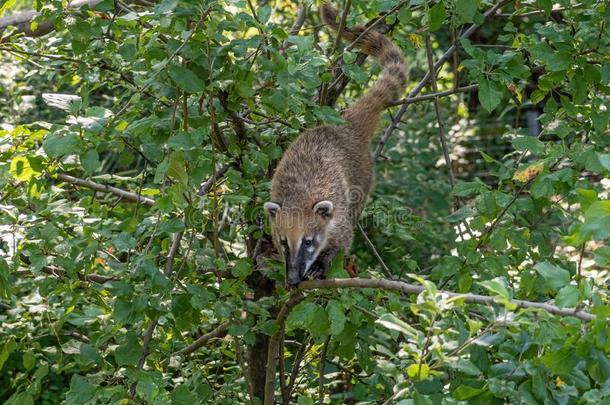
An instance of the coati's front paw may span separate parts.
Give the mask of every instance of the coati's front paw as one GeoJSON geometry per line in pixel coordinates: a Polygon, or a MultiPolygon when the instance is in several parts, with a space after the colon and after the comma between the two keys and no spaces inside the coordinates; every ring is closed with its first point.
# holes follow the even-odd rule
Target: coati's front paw
{"type": "Polygon", "coordinates": [[[303,278],[308,279],[314,280],[317,279],[324,279],[324,275],[326,271],[326,270],[325,266],[321,263],[317,261],[315,261],[305,273],[303,277],[303,278]]]}

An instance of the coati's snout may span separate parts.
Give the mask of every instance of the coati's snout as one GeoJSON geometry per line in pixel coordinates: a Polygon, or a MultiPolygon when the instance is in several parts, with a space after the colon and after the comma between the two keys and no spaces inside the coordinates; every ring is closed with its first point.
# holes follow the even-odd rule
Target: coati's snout
{"type": "Polygon", "coordinates": [[[278,202],[266,202],[264,207],[272,222],[273,239],[284,260],[286,268],[286,282],[288,286],[297,287],[303,279],[321,277],[327,268],[316,260],[327,243],[327,232],[332,217],[333,205],[331,201],[325,200],[317,203],[311,208],[306,209],[282,207],[278,202]]]}

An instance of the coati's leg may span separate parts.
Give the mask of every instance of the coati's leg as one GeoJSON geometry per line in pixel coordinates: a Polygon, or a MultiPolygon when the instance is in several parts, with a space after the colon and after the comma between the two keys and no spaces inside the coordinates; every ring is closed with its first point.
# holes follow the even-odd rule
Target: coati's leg
{"type": "Polygon", "coordinates": [[[341,249],[338,247],[330,247],[325,249],[319,254],[317,258],[303,276],[303,278],[316,279],[323,279],[323,278],[331,263],[333,259],[339,251],[341,249]]]}

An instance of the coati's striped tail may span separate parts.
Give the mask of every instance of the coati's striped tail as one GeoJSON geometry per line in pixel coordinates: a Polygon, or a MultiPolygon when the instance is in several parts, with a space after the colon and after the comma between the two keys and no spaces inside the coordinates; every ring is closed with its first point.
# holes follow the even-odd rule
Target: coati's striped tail
{"type": "MultiPolygon", "coordinates": [[[[382,67],[382,73],[380,77],[369,90],[346,111],[345,118],[352,123],[356,130],[371,139],[377,126],[381,114],[390,101],[398,99],[406,87],[407,73],[405,63],[399,48],[378,32],[371,30],[359,38],[366,28],[364,26],[358,25],[349,28],[345,27],[340,35],[350,41],[356,41],[354,45],[365,53],[376,58],[382,67]]],[[[321,6],[320,13],[322,20],[334,30],[339,31],[338,11],[327,3],[321,6]]]]}

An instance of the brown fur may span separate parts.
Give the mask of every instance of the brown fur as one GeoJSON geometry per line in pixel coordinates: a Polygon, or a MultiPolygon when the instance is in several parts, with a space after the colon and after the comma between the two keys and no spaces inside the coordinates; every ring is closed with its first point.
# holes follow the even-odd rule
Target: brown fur
{"type": "MultiPolygon", "coordinates": [[[[280,236],[285,237],[291,249],[296,249],[304,235],[324,233],[326,237],[326,244],[318,259],[325,268],[340,249],[348,250],[352,240],[353,229],[365,203],[373,182],[372,169],[373,162],[370,154],[369,145],[379,120],[380,115],[387,106],[388,102],[397,99],[404,89],[406,81],[406,69],[399,49],[378,32],[370,31],[356,42],[356,46],[379,61],[383,68],[381,76],[369,91],[343,114],[349,124],[338,126],[323,125],[305,131],[290,145],[276,169],[272,183],[271,200],[282,206],[271,221],[276,244],[280,236]],[[332,201],[334,208],[331,219],[315,214],[311,208],[322,199],[332,201]]],[[[328,3],[321,6],[321,17],[332,29],[338,30],[337,13],[328,3]]],[[[343,29],[342,36],[353,42],[364,30],[363,26],[343,29]]]]}

